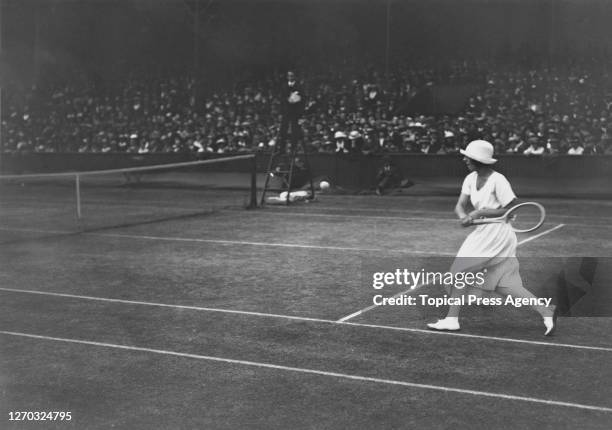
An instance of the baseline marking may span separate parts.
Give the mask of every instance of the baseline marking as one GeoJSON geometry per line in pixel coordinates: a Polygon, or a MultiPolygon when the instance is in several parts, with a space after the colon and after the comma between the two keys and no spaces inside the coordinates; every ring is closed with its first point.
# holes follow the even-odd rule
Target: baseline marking
{"type": "MultiPolygon", "coordinates": [[[[345,316],[339,319],[338,322],[345,322],[355,317],[362,315],[379,306],[373,304],[355,312],[345,316]]],[[[564,226],[566,224],[559,224],[559,225],[533,236],[527,238],[517,243],[517,247],[521,245],[558,229],[564,226]]],[[[392,298],[396,298],[400,297],[405,294],[412,292],[421,288],[429,284],[422,283],[407,290],[395,294],[392,298]]]]}
{"type": "Polygon", "coordinates": [[[0,287],[0,291],[58,297],[114,303],[118,303],[130,305],[138,305],[190,310],[206,312],[214,312],[291,320],[343,325],[376,329],[435,335],[452,336],[477,339],[557,347],[608,352],[612,352],[612,347],[604,347],[569,344],[499,337],[461,333],[447,332],[413,328],[368,324],[364,323],[346,322],[325,319],[246,311],[226,309],[160,303],[108,298],[31,290],[15,289],[0,287]]]}
{"type": "Polygon", "coordinates": [[[0,331],[0,334],[11,336],[93,346],[149,353],[217,362],[286,371],[344,379],[416,388],[494,398],[564,407],[612,413],[612,408],[600,406],[582,404],[530,397],[482,391],[457,388],[395,380],[361,376],[327,371],[295,367],[266,363],[187,353],[133,346],[83,340],[54,337],[18,332],[0,331]]]}

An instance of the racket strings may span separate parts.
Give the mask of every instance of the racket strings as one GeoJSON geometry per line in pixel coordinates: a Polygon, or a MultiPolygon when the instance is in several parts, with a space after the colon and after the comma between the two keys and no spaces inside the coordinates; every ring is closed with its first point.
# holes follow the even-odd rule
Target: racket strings
{"type": "Polygon", "coordinates": [[[526,205],[520,207],[514,212],[510,214],[507,219],[511,224],[514,230],[519,231],[530,231],[540,226],[544,219],[544,214],[540,207],[533,205],[526,205]]]}

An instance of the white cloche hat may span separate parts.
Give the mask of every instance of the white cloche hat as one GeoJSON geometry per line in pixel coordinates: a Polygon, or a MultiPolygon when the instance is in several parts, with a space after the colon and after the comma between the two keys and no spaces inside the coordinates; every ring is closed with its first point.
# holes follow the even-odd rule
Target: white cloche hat
{"type": "Polygon", "coordinates": [[[493,158],[494,149],[492,144],[484,140],[474,140],[468,144],[465,150],[460,150],[460,153],[469,158],[484,164],[494,164],[498,160],[493,158]]]}

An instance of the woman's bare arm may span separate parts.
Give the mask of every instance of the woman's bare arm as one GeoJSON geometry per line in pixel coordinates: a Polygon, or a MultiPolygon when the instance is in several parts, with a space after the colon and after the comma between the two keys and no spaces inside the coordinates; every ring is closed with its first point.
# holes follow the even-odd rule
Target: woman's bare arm
{"type": "Polygon", "coordinates": [[[461,193],[456,204],[455,208],[455,212],[458,217],[461,221],[461,224],[465,227],[471,225],[473,218],[467,213],[469,200],[469,195],[461,193]]]}
{"type": "Polygon", "coordinates": [[[470,211],[469,215],[472,219],[483,218],[487,218],[498,217],[504,215],[508,209],[518,204],[518,199],[515,199],[509,203],[509,204],[502,208],[496,209],[485,209],[470,211]]]}

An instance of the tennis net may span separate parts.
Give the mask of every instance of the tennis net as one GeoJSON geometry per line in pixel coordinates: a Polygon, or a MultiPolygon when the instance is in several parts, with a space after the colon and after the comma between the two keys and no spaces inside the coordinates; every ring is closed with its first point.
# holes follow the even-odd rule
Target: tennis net
{"type": "Polygon", "coordinates": [[[127,226],[216,213],[225,209],[251,208],[256,206],[256,168],[254,155],[238,156],[188,162],[107,170],[37,174],[9,175],[0,175],[0,227],[6,229],[37,229],[77,231],[127,226]]]}

